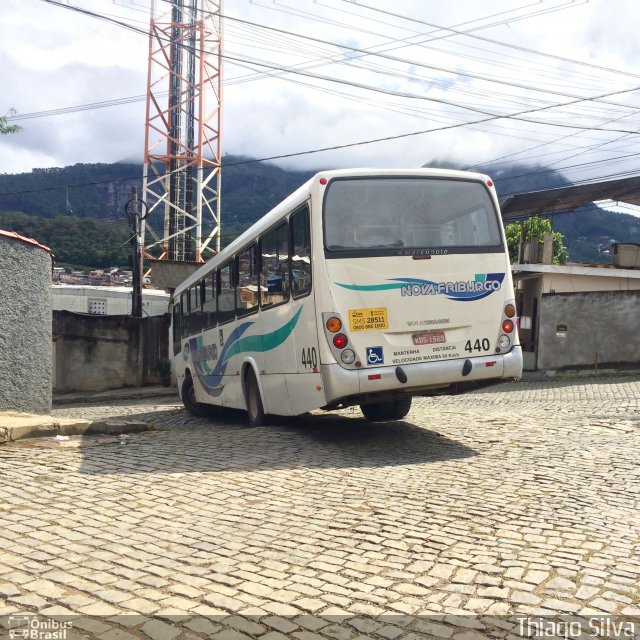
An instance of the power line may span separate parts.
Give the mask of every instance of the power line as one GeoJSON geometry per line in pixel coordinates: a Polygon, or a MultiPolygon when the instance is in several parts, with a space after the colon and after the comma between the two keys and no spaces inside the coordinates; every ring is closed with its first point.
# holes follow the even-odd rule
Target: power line
{"type": "MultiPolygon", "coordinates": [[[[526,85],[493,78],[489,76],[484,76],[424,63],[419,61],[401,58],[382,53],[338,43],[307,35],[302,36],[293,32],[274,27],[262,25],[240,18],[220,14],[226,19],[292,36],[335,47],[356,53],[362,53],[404,64],[412,65],[468,78],[509,86],[523,90],[540,92],[559,96],[567,98],[584,100],[583,97],[572,94],[533,87],[526,85]]],[[[629,108],[628,105],[610,102],[596,98],[591,98],[608,105],[629,108]]],[[[639,86],[619,93],[625,93],[639,90],[639,86]]],[[[289,69],[290,73],[306,74],[301,71],[289,69]]],[[[267,64],[253,63],[270,68],[276,68],[267,64]]],[[[319,76],[320,79],[338,80],[319,76]]],[[[357,84],[360,88],[371,88],[357,84]]],[[[406,95],[402,97],[416,97],[418,96],[406,95]]],[[[172,0],[163,0],[171,4],[172,0]]],[[[54,0],[44,0],[49,3],[54,0]]],[[[421,98],[427,100],[433,100],[429,98],[421,98]]],[[[444,102],[450,105],[455,103],[444,102]]],[[[228,59],[235,60],[226,56],[228,59]]]]}
{"type": "MultiPolygon", "coordinates": [[[[279,65],[273,65],[258,61],[249,61],[250,64],[274,70],[303,75],[316,79],[348,85],[353,87],[405,98],[424,100],[496,117],[505,117],[516,118],[519,114],[512,114],[503,116],[484,110],[442,99],[425,97],[407,93],[382,89],[363,84],[302,71],[291,68],[284,68],[279,65]]],[[[148,36],[148,32],[118,20],[71,5],[65,5],[55,0],[43,0],[50,4],[80,12],[89,16],[108,21],[148,36]]],[[[565,106],[582,102],[601,101],[606,104],[631,108],[626,105],[607,101],[602,98],[636,91],[639,87],[601,95],[589,98],[578,97],[576,102],[561,103],[554,105],[548,105],[545,109],[565,106]]],[[[265,27],[249,21],[225,16],[227,19],[236,20],[242,23],[298,37],[303,37],[291,32],[271,27],[265,27]]],[[[361,49],[345,46],[315,38],[304,36],[304,38],[343,48],[352,51],[375,55],[379,54],[361,49]]],[[[554,127],[553,123],[524,119],[527,122],[534,124],[542,124],[554,127]]],[[[494,82],[492,79],[472,74],[466,74],[473,78],[494,82]]],[[[238,62],[248,61],[233,56],[225,55],[226,59],[238,62]]],[[[599,130],[629,133],[626,131],[619,131],[594,127],[590,127],[589,130],[599,130]]],[[[390,57],[395,60],[413,64],[414,62],[398,58],[390,57]]],[[[577,129],[584,129],[585,127],[571,126],[577,129]]],[[[561,93],[565,98],[572,95],[561,93]]],[[[439,68],[426,65],[421,65],[431,68],[439,68]]],[[[514,85],[523,89],[523,85],[514,85]]],[[[132,97],[132,102],[136,99],[132,97]]]]}
{"type": "Polygon", "coordinates": [[[146,95],[132,96],[107,100],[84,104],[41,111],[15,115],[7,120],[25,120],[56,115],[60,115],[78,112],[123,105],[146,100],[146,95]]]}
{"type": "MultiPolygon", "coordinates": [[[[220,14],[222,18],[248,25],[327,45],[356,53],[361,53],[387,59],[394,62],[398,62],[469,78],[513,87],[524,90],[531,90],[581,101],[598,101],[611,106],[617,106],[629,109],[628,105],[603,100],[604,97],[637,91],[640,87],[633,88],[590,98],[586,98],[564,92],[560,92],[523,85],[476,74],[467,73],[394,56],[334,42],[307,35],[303,36],[283,29],[258,24],[241,18],[220,14]]],[[[350,85],[355,87],[408,98],[439,102],[447,105],[487,114],[487,112],[448,101],[392,91],[357,83],[306,72],[289,67],[284,69],[289,73],[299,74],[318,79],[350,85]]],[[[63,4],[56,0],[42,0],[48,4],[79,12],[92,17],[109,22],[148,36],[148,31],[98,13],[70,5],[63,4]]],[[[283,70],[282,66],[247,60],[223,54],[223,58],[228,60],[246,62],[271,69],[283,70]]],[[[173,0],[163,0],[171,4],[173,0]]],[[[213,12],[204,12],[210,14],[213,12]]]]}
{"type": "MultiPolygon", "coordinates": [[[[530,110],[513,114],[506,114],[502,115],[479,109],[443,100],[424,98],[401,92],[392,92],[367,85],[340,80],[334,78],[312,74],[305,73],[304,75],[317,79],[326,80],[332,82],[339,82],[347,85],[401,97],[405,97],[429,100],[467,110],[471,110],[482,114],[490,116],[490,119],[497,119],[502,118],[517,119],[521,115],[537,111],[574,104],[578,102],[584,102],[601,99],[611,95],[618,95],[623,92],[614,92],[590,98],[580,99],[576,102],[572,103],[562,103],[555,105],[550,105],[540,109],[530,110]]],[[[529,118],[522,118],[523,121],[534,124],[541,124],[547,126],[559,126],[572,128],[582,130],[594,130],[623,133],[628,134],[636,132],[624,130],[606,129],[601,127],[588,127],[533,120],[529,118]]],[[[79,11],[86,14],[113,22],[120,26],[131,28],[137,32],[148,35],[148,32],[111,18],[101,16],[92,12],[69,5],[63,5],[53,0],[44,0],[47,2],[54,5],[79,11]]],[[[142,99],[141,95],[128,98],[119,99],[112,101],[104,101],[101,103],[94,103],[85,106],[87,109],[98,108],[112,104],[119,104],[142,99]]],[[[82,106],[72,108],[67,108],[63,110],[52,110],[43,114],[46,115],[68,111],[82,110],[82,106]]],[[[282,70],[282,67],[258,62],[249,62],[252,64],[265,67],[276,70],[282,70]]],[[[277,159],[283,157],[290,157],[295,154],[283,154],[283,155],[270,157],[267,159],[277,159]]],[[[316,152],[323,150],[332,150],[331,146],[320,150],[313,150],[316,152]]],[[[227,56],[231,60],[239,61],[238,58],[227,56]]],[[[478,123],[465,123],[466,126],[471,126],[478,123]]],[[[342,145],[336,148],[344,148],[348,145],[342,145]]],[[[354,143],[354,147],[363,143],[354,143]]],[[[301,152],[301,156],[309,152],[301,152]]],[[[626,92],[634,91],[636,89],[631,89],[626,92]]],[[[35,113],[30,116],[35,117],[35,113]]]]}
{"type": "MultiPolygon", "coordinates": [[[[243,160],[230,163],[222,163],[222,168],[234,166],[244,165],[273,160],[299,156],[365,145],[405,138],[467,126],[470,123],[460,123],[446,126],[373,139],[352,143],[348,143],[341,145],[337,145],[310,150],[260,158],[243,160]]],[[[72,185],[66,185],[13,192],[0,192],[0,196],[8,196],[49,191],[67,188],[76,188],[143,179],[141,175],[84,183],[72,185]]],[[[495,119],[493,117],[475,122],[483,122],[495,119]]],[[[522,174],[522,177],[530,174],[522,174]]]]}
{"type": "MultiPolygon", "coordinates": [[[[358,2],[356,6],[413,22],[419,23],[434,28],[448,31],[456,35],[460,35],[492,44],[559,61],[591,68],[601,71],[628,76],[633,78],[640,79],[640,75],[634,73],[602,66],[557,55],[503,42],[501,41],[470,33],[469,31],[461,31],[453,27],[440,26],[417,18],[405,16],[358,2]]],[[[344,0],[343,1],[349,2],[352,0],[344,0]]]]}

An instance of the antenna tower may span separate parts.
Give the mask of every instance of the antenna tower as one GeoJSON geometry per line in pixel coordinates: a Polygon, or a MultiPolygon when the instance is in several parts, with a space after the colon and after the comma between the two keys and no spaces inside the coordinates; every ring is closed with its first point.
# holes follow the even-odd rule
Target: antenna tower
{"type": "Polygon", "coordinates": [[[150,29],[143,185],[144,223],[141,227],[140,238],[145,257],[157,260],[203,262],[207,253],[214,254],[220,250],[220,220],[222,96],[222,0],[152,0],[150,29]]]}

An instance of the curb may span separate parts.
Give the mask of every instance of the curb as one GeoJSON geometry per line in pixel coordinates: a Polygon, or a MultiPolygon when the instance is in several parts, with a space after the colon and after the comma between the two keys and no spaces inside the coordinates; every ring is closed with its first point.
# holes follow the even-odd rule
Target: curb
{"type": "Polygon", "coordinates": [[[7,426],[0,427],[0,445],[21,440],[37,438],[54,438],[58,436],[78,436],[102,434],[107,435],[119,435],[131,433],[138,433],[150,430],[150,426],[145,422],[139,421],[108,421],[100,420],[96,421],[82,420],[58,422],[53,420],[47,423],[46,417],[43,422],[34,424],[7,426]]]}

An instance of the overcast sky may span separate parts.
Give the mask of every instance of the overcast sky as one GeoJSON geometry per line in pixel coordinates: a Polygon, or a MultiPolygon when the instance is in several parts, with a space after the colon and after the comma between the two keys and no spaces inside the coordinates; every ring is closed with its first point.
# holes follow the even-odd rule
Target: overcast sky
{"type": "MultiPolygon", "coordinates": [[[[419,135],[278,160],[281,167],[302,169],[359,166],[416,167],[437,158],[473,166],[501,160],[539,163],[561,169],[570,180],[617,177],[635,169],[639,127],[640,43],[637,34],[640,4],[631,0],[451,1],[313,0],[226,0],[223,11],[225,40],[223,152],[261,158],[425,131],[419,135]],[[281,68],[293,67],[306,75],[266,70],[255,62],[281,68]]],[[[146,94],[148,39],[137,32],[39,0],[1,0],[0,5],[0,67],[2,71],[0,115],[15,107],[19,116],[146,94]]],[[[1,137],[0,173],[17,173],[36,167],[64,166],[78,162],[142,161],[144,149],[144,100],[124,105],[16,120],[24,129],[20,134],[1,137]]],[[[149,29],[150,0],[63,0],[64,4],[90,10],[145,30],[149,29]]],[[[157,0],[163,10],[167,0],[157,0]]]]}

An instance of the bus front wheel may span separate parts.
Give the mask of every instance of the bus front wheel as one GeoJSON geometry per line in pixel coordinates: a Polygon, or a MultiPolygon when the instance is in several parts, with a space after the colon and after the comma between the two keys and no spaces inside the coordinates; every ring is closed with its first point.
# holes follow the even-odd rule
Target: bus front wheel
{"type": "Polygon", "coordinates": [[[375,422],[380,421],[398,420],[404,418],[410,410],[412,398],[406,397],[395,400],[385,402],[364,404],[360,405],[361,410],[366,420],[375,422]]]}
{"type": "Polygon", "coordinates": [[[182,384],[181,395],[183,404],[188,413],[197,417],[206,417],[208,414],[208,409],[207,405],[197,402],[192,377],[188,372],[182,384]]]}
{"type": "Polygon", "coordinates": [[[254,427],[259,427],[264,424],[265,416],[257,380],[253,369],[248,369],[245,380],[245,397],[249,426],[254,427]]]}

